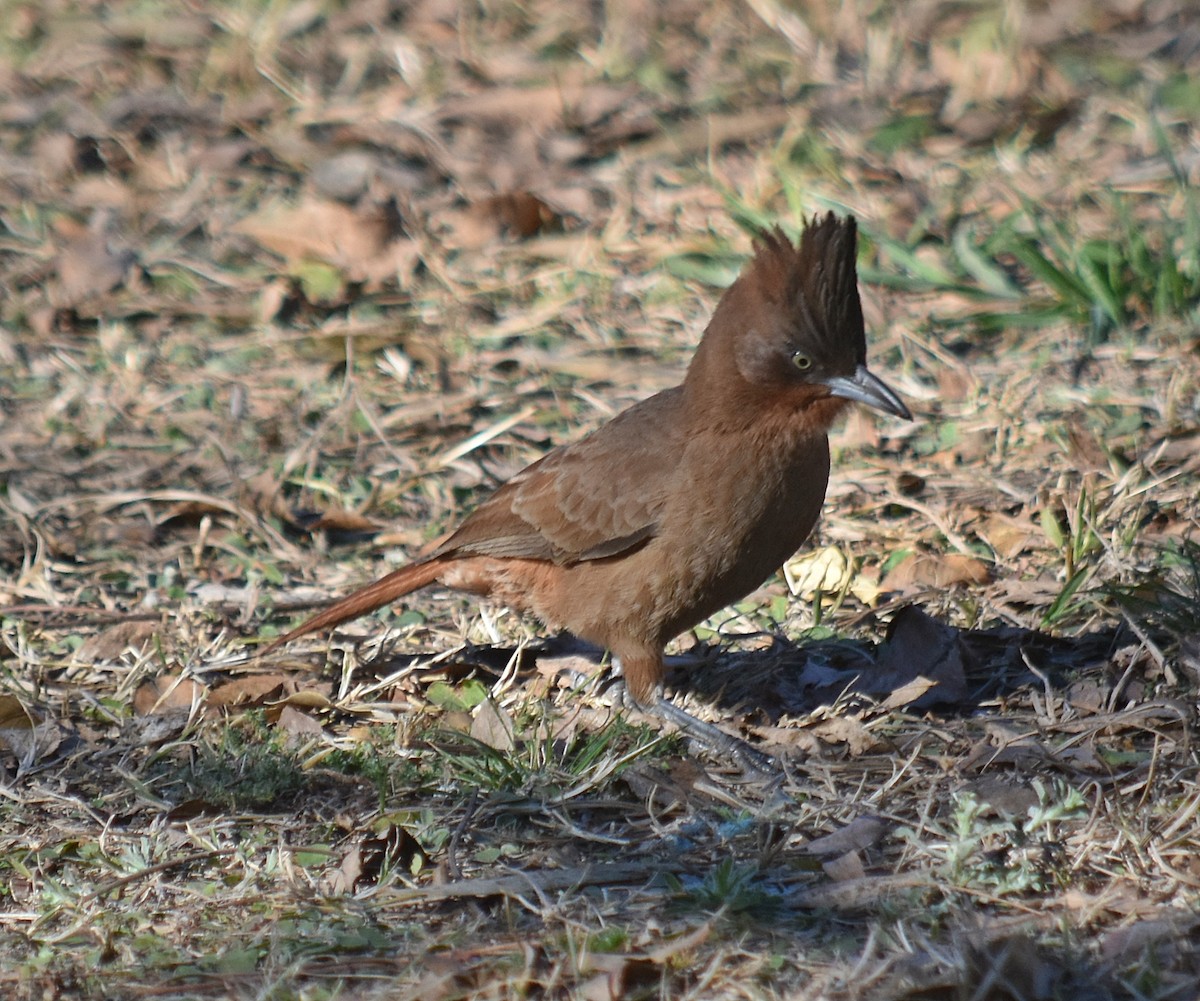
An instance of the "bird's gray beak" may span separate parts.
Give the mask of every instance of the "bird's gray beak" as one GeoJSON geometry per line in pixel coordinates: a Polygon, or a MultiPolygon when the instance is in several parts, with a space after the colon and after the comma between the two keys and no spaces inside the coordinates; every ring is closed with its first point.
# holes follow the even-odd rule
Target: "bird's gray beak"
{"type": "Polygon", "coordinates": [[[913,419],[910,411],[895,392],[867,369],[865,365],[860,364],[852,377],[836,376],[823,380],[832,395],[855,401],[908,420],[913,419]]]}

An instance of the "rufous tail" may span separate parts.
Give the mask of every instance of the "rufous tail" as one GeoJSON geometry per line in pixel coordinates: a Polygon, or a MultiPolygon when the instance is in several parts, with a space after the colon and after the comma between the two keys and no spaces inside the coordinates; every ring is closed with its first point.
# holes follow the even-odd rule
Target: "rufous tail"
{"type": "Polygon", "coordinates": [[[300,637],[359,618],[435,581],[442,570],[442,561],[435,559],[406,565],[351,593],[269,644],[260,655],[265,655],[300,637]]]}

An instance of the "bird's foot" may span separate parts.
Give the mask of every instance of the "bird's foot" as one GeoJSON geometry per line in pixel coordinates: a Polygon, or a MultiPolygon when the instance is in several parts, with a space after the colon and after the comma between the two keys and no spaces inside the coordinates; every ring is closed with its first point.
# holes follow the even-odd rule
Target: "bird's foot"
{"type": "Polygon", "coordinates": [[[759,751],[743,740],[706,721],[700,719],[676,705],[659,692],[651,700],[644,704],[635,699],[621,680],[617,678],[609,689],[617,697],[615,701],[655,716],[679,729],[688,737],[720,758],[734,760],[745,773],[758,777],[773,778],[780,776],[781,767],[776,759],[759,751]]]}
{"type": "Polygon", "coordinates": [[[780,772],[780,764],[776,759],[754,748],[746,741],[727,733],[718,727],[687,712],[660,694],[657,700],[648,710],[676,726],[688,736],[715,754],[734,759],[745,772],[758,776],[775,778],[780,772]]]}

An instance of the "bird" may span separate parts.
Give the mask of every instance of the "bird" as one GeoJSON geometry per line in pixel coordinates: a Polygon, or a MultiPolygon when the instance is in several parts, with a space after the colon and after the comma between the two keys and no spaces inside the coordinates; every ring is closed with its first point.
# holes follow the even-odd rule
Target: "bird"
{"type": "Polygon", "coordinates": [[[555,448],[502,484],[431,552],[344,597],[269,644],[264,655],[300,637],[351,621],[434,583],[532,615],[610,652],[620,667],[626,694],[637,707],[665,717],[715,749],[741,754],[744,743],[674,705],[663,693],[665,645],[758,587],[796,552],[812,531],[824,502],[830,472],[829,427],[854,402],[906,420],[913,416],[898,394],[867,368],[864,321],[857,283],[857,222],[831,213],[805,221],[797,243],[778,226],[758,234],[748,263],[720,298],[681,383],[639,402],[582,438],[555,448]]]}

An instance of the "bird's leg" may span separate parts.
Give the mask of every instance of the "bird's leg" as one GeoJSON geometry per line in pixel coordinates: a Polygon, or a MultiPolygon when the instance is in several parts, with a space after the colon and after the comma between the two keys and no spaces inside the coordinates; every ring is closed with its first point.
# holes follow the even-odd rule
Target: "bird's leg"
{"type": "Polygon", "coordinates": [[[663,668],[661,654],[635,657],[613,658],[623,675],[623,687],[626,703],[672,724],[698,743],[719,757],[732,758],[748,773],[773,776],[779,773],[779,764],[775,759],[755,749],[745,741],[728,733],[716,726],[694,716],[673,703],[662,694],[661,676],[663,668]]]}
{"type": "Polygon", "coordinates": [[[656,701],[643,709],[673,724],[690,737],[717,755],[732,757],[747,772],[765,776],[775,776],[779,771],[779,763],[772,757],[757,750],[744,740],[727,733],[718,727],[691,714],[676,705],[660,693],[656,701]]]}

